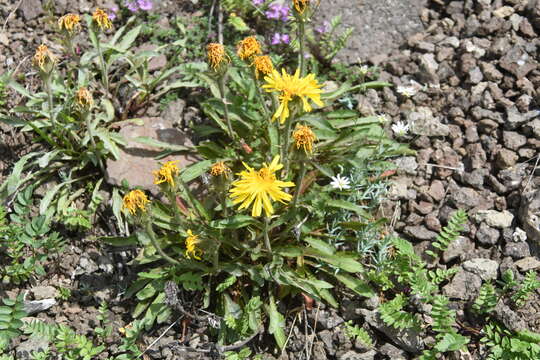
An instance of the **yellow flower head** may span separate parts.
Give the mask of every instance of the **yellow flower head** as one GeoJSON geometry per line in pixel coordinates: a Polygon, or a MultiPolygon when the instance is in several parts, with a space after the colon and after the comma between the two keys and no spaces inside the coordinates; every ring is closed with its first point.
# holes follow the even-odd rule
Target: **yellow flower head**
{"type": "Polygon", "coordinates": [[[290,114],[288,104],[295,96],[301,99],[303,104],[303,110],[309,113],[312,109],[308,99],[310,99],[319,106],[323,106],[320,96],[322,92],[320,83],[318,84],[314,74],[309,74],[301,79],[299,69],[297,69],[294,75],[290,75],[283,68],[281,76],[278,71],[274,70],[271,75],[265,77],[267,84],[262,86],[268,92],[279,92],[280,105],[272,118],[272,122],[279,117],[280,123],[284,123],[290,114]]]}
{"type": "Polygon", "coordinates": [[[70,33],[74,32],[75,31],[79,31],[81,28],[79,15],[75,14],[67,14],[59,18],[58,22],[58,26],[60,30],[64,30],[70,33]]]}
{"type": "Polygon", "coordinates": [[[225,51],[224,45],[217,43],[211,43],[207,45],[207,54],[209,63],[212,68],[216,71],[223,61],[230,62],[229,58],[225,51]]]}
{"type": "Polygon", "coordinates": [[[141,211],[146,212],[146,205],[150,202],[143,191],[136,189],[138,190],[133,190],[126,194],[123,199],[123,203],[122,208],[128,210],[132,216],[136,214],[138,209],[143,210],[141,211]]]}
{"type": "Polygon", "coordinates": [[[283,167],[279,162],[279,156],[276,156],[273,160],[270,165],[265,164],[260,170],[256,170],[243,163],[247,170],[241,171],[238,175],[242,178],[232,183],[232,188],[229,192],[234,204],[242,203],[238,210],[247,208],[253,203],[251,216],[256,217],[261,215],[262,209],[264,209],[266,216],[271,216],[274,212],[271,200],[285,203],[291,200],[292,196],[283,191],[282,188],[295,186],[294,182],[288,182],[277,180],[275,173],[283,167]]]}
{"type": "Polygon", "coordinates": [[[258,55],[262,53],[261,47],[255,36],[250,36],[240,41],[237,46],[237,53],[239,57],[243,60],[247,59],[254,55],[258,55]]]}
{"type": "Polygon", "coordinates": [[[229,167],[226,166],[224,162],[218,162],[214,164],[213,163],[212,169],[211,167],[210,174],[213,176],[218,176],[223,175],[226,177],[228,177],[228,173],[231,171],[229,167]]]}
{"type": "Polygon", "coordinates": [[[309,5],[310,0],[293,0],[294,6],[296,10],[299,14],[303,14],[305,10],[309,5]]]}
{"type": "Polygon", "coordinates": [[[98,9],[97,7],[92,16],[93,21],[96,23],[101,30],[110,29],[112,28],[112,23],[107,14],[107,13],[99,8],[98,9]]]}
{"type": "Polygon", "coordinates": [[[272,73],[274,69],[273,66],[272,62],[270,57],[266,55],[262,55],[258,56],[254,56],[252,65],[254,66],[255,70],[256,77],[258,80],[259,73],[262,73],[263,75],[267,75],[272,73]]]}
{"type": "Polygon", "coordinates": [[[185,254],[187,258],[191,258],[190,253],[194,259],[201,260],[202,250],[196,247],[196,245],[200,243],[199,236],[194,234],[193,234],[191,230],[187,231],[188,236],[185,241],[186,245],[186,249],[185,254]]]}
{"type": "Polygon", "coordinates": [[[76,93],[75,95],[76,101],[82,108],[89,109],[93,104],[94,103],[92,95],[88,89],[84,87],[80,87],[76,93]]]}
{"type": "Polygon", "coordinates": [[[57,60],[56,58],[48,48],[46,45],[42,44],[37,48],[32,60],[33,64],[38,67],[43,71],[51,70],[50,68],[57,60]]]}
{"type": "Polygon", "coordinates": [[[316,137],[310,127],[302,125],[298,125],[292,135],[295,142],[297,149],[303,148],[306,153],[312,153],[313,144],[316,139],[316,137]]]}
{"type": "Polygon", "coordinates": [[[177,160],[173,161],[169,161],[162,165],[162,166],[159,170],[153,171],[154,179],[154,184],[160,184],[165,182],[174,187],[175,185],[174,180],[174,176],[179,175],[179,169],[176,164],[179,161],[177,160]]]}

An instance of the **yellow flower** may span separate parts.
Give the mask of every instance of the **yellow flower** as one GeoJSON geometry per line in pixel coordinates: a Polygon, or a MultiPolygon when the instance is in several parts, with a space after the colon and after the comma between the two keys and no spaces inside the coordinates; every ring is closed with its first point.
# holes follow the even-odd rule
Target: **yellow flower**
{"type": "Polygon", "coordinates": [[[49,66],[54,64],[57,59],[48,48],[46,45],[42,44],[37,48],[32,60],[33,64],[39,68],[44,71],[50,70],[49,66]]]}
{"type": "Polygon", "coordinates": [[[213,163],[212,169],[211,167],[210,173],[212,176],[216,176],[223,175],[226,177],[228,177],[228,173],[231,171],[229,167],[226,166],[224,162],[218,162],[214,164],[213,163]]]}
{"type": "Polygon", "coordinates": [[[278,71],[274,70],[271,75],[265,77],[267,84],[262,86],[268,92],[279,92],[280,106],[272,117],[272,121],[280,117],[280,123],[284,123],[290,114],[288,104],[295,96],[301,98],[303,105],[303,111],[310,112],[312,108],[308,101],[308,98],[319,106],[323,106],[320,96],[322,92],[320,83],[318,84],[314,74],[309,74],[301,79],[299,69],[297,69],[294,75],[289,75],[283,68],[281,76],[278,71]]]}
{"type": "Polygon", "coordinates": [[[218,43],[211,43],[207,45],[207,54],[210,65],[216,72],[218,68],[223,62],[230,62],[230,58],[226,53],[223,45],[218,43]]]}
{"type": "Polygon", "coordinates": [[[200,243],[199,236],[192,233],[192,230],[187,230],[188,237],[187,237],[185,241],[186,245],[186,249],[185,254],[187,258],[191,258],[190,253],[194,259],[201,260],[202,250],[196,247],[196,245],[200,243]]]}
{"type": "Polygon", "coordinates": [[[146,205],[150,202],[143,191],[136,189],[138,190],[133,190],[124,196],[122,208],[128,210],[132,216],[136,214],[138,209],[143,210],[141,211],[146,212],[146,205]]]}
{"type": "Polygon", "coordinates": [[[293,133],[293,137],[295,141],[296,147],[298,150],[301,146],[306,153],[312,153],[313,144],[316,139],[316,137],[310,127],[302,125],[298,125],[293,133]]]}
{"type": "Polygon", "coordinates": [[[107,14],[107,13],[99,8],[98,9],[97,7],[92,16],[93,21],[96,23],[101,30],[107,29],[111,29],[112,27],[112,23],[107,14]]]}
{"type": "Polygon", "coordinates": [[[309,5],[309,0],[293,0],[294,6],[297,11],[299,14],[303,14],[305,10],[309,5]]]}
{"type": "Polygon", "coordinates": [[[174,180],[174,176],[179,174],[179,169],[176,164],[178,160],[174,161],[169,161],[162,165],[162,166],[159,170],[153,171],[154,179],[154,184],[159,184],[167,182],[170,185],[174,187],[175,185],[174,180]]]}
{"type": "Polygon", "coordinates": [[[237,53],[239,57],[243,60],[245,60],[256,54],[262,54],[261,47],[255,36],[250,36],[240,41],[237,46],[237,53]]]}
{"type": "Polygon", "coordinates": [[[93,104],[94,103],[92,95],[88,89],[84,87],[80,87],[82,88],[79,88],[75,95],[76,101],[82,108],[89,109],[93,104]]]}
{"type": "Polygon", "coordinates": [[[79,31],[81,27],[80,23],[80,19],[79,15],[75,14],[67,14],[59,18],[58,22],[58,26],[61,30],[65,30],[71,33],[71,32],[75,31],[79,31]]]}
{"type": "Polygon", "coordinates": [[[259,72],[265,75],[271,74],[274,70],[272,62],[270,57],[266,55],[263,55],[259,56],[254,56],[252,65],[254,66],[255,70],[257,80],[259,76],[259,72]]]}
{"type": "Polygon", "coordinates": [[[242,178],[232,183],[233,188],[229,192],[234,204],[242,203],[238,210],[247,208],[253,203],[251,216],[255,217],[260,217],[263,207],[267,216],[273,215],[274,211],[271,200],[285,203],[291,200],[292,196],[284,192],[281,188],[295,186],[294,182],[288,182],[277,180],[275,172],[281,169],[283,165],[279,163],[279,156],[275,156],[269,167],[265,162],[264,166],[258,171],[243,163],[247,170],[245,170],[237,174],[242,178]]]}

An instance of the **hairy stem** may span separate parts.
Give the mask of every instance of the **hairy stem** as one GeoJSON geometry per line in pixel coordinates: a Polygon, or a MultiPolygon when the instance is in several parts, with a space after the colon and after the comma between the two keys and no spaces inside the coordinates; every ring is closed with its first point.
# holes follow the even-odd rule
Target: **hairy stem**
{"type": "Polygon", "coordinates": [[[264,242],[265,246],[270,254],[272,254],[272,250],[269,238],[269,224],[270,220],[269,218],[265,216],[264,236],[264,242]]]}
{"type": "Polygon", "coordinates": [[[99,37],[97,40],[97,51],[99,55],[102,77],[103,84],[107,93],[109,92],[109,83],[107,70],[105,61],[101,47],[99,37]]]}
{"type": "Polygon", "coordinates": [[[297,15],[297,26],[298,24],[297,30],[297,34],[299,42],[299,60],[300,76],[303,77],[305,76],[305,58],[304,54],[305,44],[305,27],[304,20],[301,15],[297,15]]]}
{"type": "Polygon", "coordinates": [[[149,236],[153,246],[164,259],[170,263],[174,265],[180,265],[180,262],[179,262],[165,253],[158,243],[154,232],[152,227],[152,223],[149,217],[146,221],[146,225],[145,228],[146,232],[149,236]]]}
{"type": "Polygon", "coordinates": [[[97,157],[98,165],[103,174],[105,174],[105,169],[95,141],[94,138],[93,130],[91,126],[90,117],[90,113],[86,110],[83,115],[84,120],[88,131],[88,133],[92,147],[93,147],[95,156],[97,157]]]}
{"type": "Polygon", "coordinates": [[[293,200],[292,205],[292,209],[296,208],[298,202],[299,196],[301,189],[302,183],[306,173],[306,164],[304,159],[302,159],[300,163],[300,173],[296,187],[296,191],[293,200]]]}

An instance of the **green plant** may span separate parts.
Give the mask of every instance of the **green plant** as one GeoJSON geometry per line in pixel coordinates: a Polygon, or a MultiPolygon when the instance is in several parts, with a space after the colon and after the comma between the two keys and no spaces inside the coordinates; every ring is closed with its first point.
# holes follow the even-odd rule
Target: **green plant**
{"type": "Polygon", "coordinates": [[[487,282],[481,285],[479,292],[478,297],[476,298],[472,308],[476,313],[480,314],[484,314],[489,313],[493,311],[499,299],[499,297],[494,286],[491,282],[487,282]]]}
{"type": "Polygon", "coordinates": [[[22,319],[28,315],[24,310],[23,299],[23,295],[21,294],[14,300],[7,298],[2,298],[3,306],[0,306],[0,351],[6,349],[12,339],[22,334],[20,330],[23,325],[22,319]]]}
{"type": "Polygon", "coordinates": [[[225,360],[245,360],[250,358],[252,351],[248,348],[242,348],[239,352],[229,351],[224,353],[225,356],[225,360]]]}
{"type": "Polygon", "coordinates": [[[99,326],[94,329],[94,331],[98,337],[103,339],[106,338],[112,334],[112,330],[113,330],[111,325],[105,325],[109,322],[108,313],[108,308],[107,303],[103,302],[99,306],[98,310],[99,314],[98,313],[97,319],[99,323],[99,326]]]}
{"type": "Polygon", "coordinates": [[[535,333],[528,331],[513,332],[494,322],[486,324],[482,331],[484,335],[480,341],[489,348],[489,353],[487,359],[494,360],[524,360],[535,359],[540,356],[540,334],[535,333]]]}
{"type": "Polygon", "coordinates": [[[420,329],[420,322],[418,318],[413,314],[404,311],[404,307],[406,306],[408,301],[407,297],[403,294],[398,294],[395,298],[380,305],[378,309],[380,315],[382,320],[388,325],[398,329],[403,329],[407,328],[420,329]]]}
{"type": "Polygon", "coordinates": [[[518,289],[511,297],[511,299],[518,307],[524,304],[530,295],[540,287],[540,281],[538,281],[536,271],[529,270],[526,274],[518,289]]]}
{"type": "Polygon", "coordinates": [[[32,216],[31,213],[33,188],[31,187],[18,194],[14,201],[13,207],[14,211],[7,220],[7,212],[0,205],[0,249],[5,256],[0,258],[0,276],[3,281],[8,281],[19,284],[31,278],[45,275],[44,263],[50,258],[62,252],[64,245],[64,241],[57,232],[51,232],[50,221],[44,215],[32,216]]]}
{"type": "MultiPolygon", "coordinates": [[[[442,252],[446,250],[450,244],[458,238],[460,233],[463,229],[463,225],[467,222],[467,216],[466,212],[460,209],[455,212],[449,220],[448,225],[444,227],[438,235],[435,242],[432,243],[432,246],[442,252]]],[[[439,256],[434,252],[429,250],[425,252],[434,257],[439,256]]]]}
{"type": "Polygon", "coordinates": [[[59,291],[58,296],[59,299],[66,301],[71,297],[72,293],[71,289],[63,287],[58,288],[59,291]]]}
{"type": "Polygon", "coordinates": [[[362,328],[357,325],[353,325],[352,321],[348,321],[344,323],[346,328],[346,332],[345,332],[350,339],[354,340],[358,339],[364,346],[371,348],[374,344],[372,339],[368,332],[363,328],[362,328]]]}

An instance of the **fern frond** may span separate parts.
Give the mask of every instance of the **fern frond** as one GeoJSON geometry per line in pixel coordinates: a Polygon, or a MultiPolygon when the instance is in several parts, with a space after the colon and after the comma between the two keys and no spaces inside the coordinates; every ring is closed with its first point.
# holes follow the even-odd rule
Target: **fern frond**
{"type": "Polygon", "coordinates": [[[527,273],[519,288],[515,294],[511,298],[514,303],[518,306],[523,305],[527,299],[536,289],[540,288],[540,281],[537,280],[537,276],[535,271],[531,270],[527,272],[527,273]]]}
{"type": "Polygon", "coordinates": [[[379,313],[383,321],[388,325],[398,329],[412,328],[416,329],[420,329],[420,322],[416,316],[403,310],[404,307],[407,303],[407,299],[405,295],[400,293],[393,299],[379,306],[379,313]]]}
{"type": "Polygon", "coordinates": [[[495,287],[489,282],[482,285],[479,291],[478,297],[476,299],[472,307],[475,312],[479,314],[483,314],[491,312],[495,307],[498,301],[498,296],[496,292],[495,287]]]}
{"type": "MultiPolygon", "coordinates": [[[[447,250],[448,246],[459,237],[461,231],[463,231],[463,226],[467,221],[468,217],[466,212],[460,209],[455,212],[449,220],[448,225],[444,227],[438,235],[436,239],[431,245],[440,251],[444,251],[447,250]]],[[[434,257],[438,256],[435,252],[427,250],[426,253],[434,257]]]]}
{"type": "Polygon", "coordinates": [[[357,325],[353,325],[351,320],[347,322],[345,322],[346,329],[346,333],[349,338],[354,340],[357,339],[365,346],[369,348],[373,347],[373,341],[371,337],[367,331],[363,328],[362,328],[357,325]]]}

